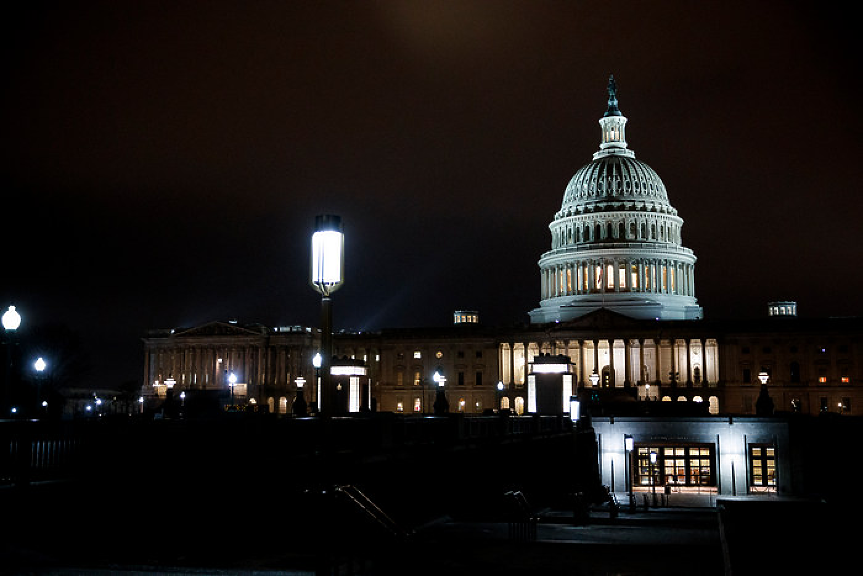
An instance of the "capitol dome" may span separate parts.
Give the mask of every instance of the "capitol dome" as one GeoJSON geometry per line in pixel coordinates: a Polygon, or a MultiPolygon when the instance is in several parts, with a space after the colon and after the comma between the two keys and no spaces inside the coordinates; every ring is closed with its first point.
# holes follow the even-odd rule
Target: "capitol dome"
{"type": "Polygon", "coordinates": [[[567,185],[561,206],[550,225],[553,246],[540,259],[542,299],[538,308],[530,312],[532,323],[560,322],[576,318],[600,308],[607,308],[635,318],[670,319],[699,319],[703,314],[694,295],[694,253],[682,245],[682,220],[669,201],[665,185],[655,171],[645,163],[636,159],[625,138],[626,117],[619,111],[616,85],[612,76],[609,82],[608,110],[599,121],[602,133],[599,150],[593,154],[593,160],[578,170],[567,185]]]}

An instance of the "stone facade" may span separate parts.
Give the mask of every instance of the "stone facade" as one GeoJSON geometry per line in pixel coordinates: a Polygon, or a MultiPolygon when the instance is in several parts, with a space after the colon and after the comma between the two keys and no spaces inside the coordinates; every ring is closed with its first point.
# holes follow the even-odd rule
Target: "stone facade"
{"type": "MultiPolygon", "coordinates": [[[[379,411],[430,414],[437,386],[432,377],[437,369],[446,377],[445,388],[451,412],[480,413],[503,406],[519,413],[527,411],[526,384],[532,362],[541,354],[562,354],[571,358],[573,379],[579,389],[592,388],[591,375],[597,373],[597,392],[611,392],[628,401],[703,402],[706,413],[752,415],[761,386],[757,376],[763,370],[769,374],[767,387],[777,412],[860,414],[863,403],[863,366],[863,326],[858,319],[805,319],[794,317],[769,317],[748,323],[695,321],[661,322],[637,320],[603,310],[566,323],[503,329],[474,324],[335,335],[334,354],[366,362],[373,406],[379,411]]],[[[228,390],[227,373],[238,375],[234,393],[237,400],[268,406],[273,413],[289,413],[296,394],[296,378],[301,375],[308,382],[303,393],[308,403],[316,402],[315,369],[311,362],[321,343],[319,330],[299,327],[271,328],[214,322],[197,328],[153,331],[144,340],[143,396],[150,402],[166,395],[165,381],[173,377],[176,394],[182,390],[228,390]]]]}

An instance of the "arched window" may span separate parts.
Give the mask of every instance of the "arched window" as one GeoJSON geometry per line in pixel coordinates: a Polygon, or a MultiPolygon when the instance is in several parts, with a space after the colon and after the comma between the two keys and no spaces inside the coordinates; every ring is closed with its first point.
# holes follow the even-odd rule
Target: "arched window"
{"type": "Polygon", "coordinates": [[[279,398],[279,413],[282,414],[286,414],[287,412],[287,399],[284,395],[279,398]]]}
{"type": "Polygon", "coordinates": [[[500,408],[503,409],[509,409],[510,407],[510,399],[507,397],[502,397],[501,399],[500,408]]]}
{"type": "Polygon", "coordinates": [[[623,222],[619,222],[618,225],[618,239],[624,239],[625,235],[625,227],[623,222]]]}
{"type": "Polygon", "coordinates": [[[790,382],[795,383],[800,383],[800,367],[798,362],[795,361],[790,363],[789,370],[790,368],[790,382]]]}
{"type": "Polygon", "coordinates": [[[271,414],[275,413],[275,401],[273,397],[268,397],[267,402],[268,410],[271,414]]]}
{"type": "Polygon", "coordinates": [[[520,396],[516,397],[514,402],[515,406],[515,410],[518,415],[522,415],[524,412],[524,398],[520,396]]]}
{"type": "Polygon", "coordinates": [[[719,414],[719,401],[717,396],[709,396],[709,413],[715,415],[719,414]]]}
{"type": "Polygon", "coordinates": [[[629,235],[631,239],[635,239],[636,238],[637,228],[636,230],[636,225],[633,221],[629,226],[629,235]]]}

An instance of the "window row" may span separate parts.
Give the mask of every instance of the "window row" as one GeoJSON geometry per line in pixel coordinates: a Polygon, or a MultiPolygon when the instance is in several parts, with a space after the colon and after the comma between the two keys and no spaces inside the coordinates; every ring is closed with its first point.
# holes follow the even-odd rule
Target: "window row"
{"type": "MultiPolygon", "coordinates": [[[[466,380],[466,373],[463,371],[459,371],[454,375],[456,376],[454,382],[448,379],[447,382],[455,383],[456,385],[463,386],[470,384],[481,387],[484,383],[482,370],[474,372],[474,379],[471,383],[466,380]]],[[[428,378],[424,378],[422,371],[413,371],[412,386],[432,386],[436,384],[428,378]]],[[[396,371],[396,386],[405,386],[405,373],[401,371],[396,371]]]]}
{"type": "Polygon", "coordinates": [[[643,221],[639,223],[632,221],[626,224],[622,221],[610,222],[602,223],[574,223],[568,226],[562,226],[553,232],[552,249],[558,248],[569,245],[592,242],[623,241],[656,241],[682,244],[681,231],[682,224],[671,222],[647,222],[643,221]]]}
{"type": "Polygon", "coordinates": [[[613,261],[603,260],[601,261],[580,261],[560,266],[543,268],[541,278],[543,298],[612,291],[631,291],[686,295],[694,295],[694,266],[690,264],[660,260],[639,260],[635,262],[627,260],[613,261]]]}

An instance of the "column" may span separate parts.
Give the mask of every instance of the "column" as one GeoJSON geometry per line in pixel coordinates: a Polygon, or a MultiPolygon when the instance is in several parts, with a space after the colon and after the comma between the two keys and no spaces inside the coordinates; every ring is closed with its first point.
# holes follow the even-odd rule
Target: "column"
{"type": "Polygon", "coordinates": [[[691,356],[691,341],[690,337],[685,339],[686,357],[686,372],[687,370],[686,384],[691,387],[693,383],[692,379],[691,356]]]}
{"type": "Polygon", "coordinates": [[[613,338],[608,340],[609,352],[609,387],[612,388],[616,387],[616,374],[614,362],[614,344],[615,340],[613,338]]]}
{"type": "Polygon", "coordinates": [[[584,351],[584,339],[578,339],[579,355],[578,378],[578,385],[584,386],[585,384],[584,364],[585,360],[584,351]]]}
{"type": "Polygon", "coordinates": [[[594,368],[593,368],[596,373],[599,374],[598,348],[599,340],[593,340],[594,352],[594,368]]]}
{"type": "Polygon", "coordinates": [[[516,382],[515,377],[515,351],[514,346],[515,344],[514,341],[509,343],[510,349],[510,380],[509,384],[514,387],[516,382]]]}
{"type": "Polygon", "coordinates": [[[655,345],[655,382],[656,386],[661,386],[661,365],[660,358],[661,354],[660,339],[655,337],[654,341],[655,345]]]}
{"type": "Polygon", "coordinates": [[[677,352],[677,341],[676,337],[671,339],[671,373],[673,377],[672,385],[677,388],[680,377],[677,364],[678,363],[677,352]]]}
{"type": "Polygon", "coordinates": [[[638,379],[638,383],[641,384],[645,383],[646,378],[644,372],[644,338],[638,339],[639,345],[639,360],[638,379]]]}
{"type": "Polygon", "coordinates": [[[629,338],[624,338],[624,350],[625,354],[624,363],[624,372],[625,370],[623,386],[628,389],[631,385],[631,361],[630,357],[631,353],[631,346],[629,338]]]}

